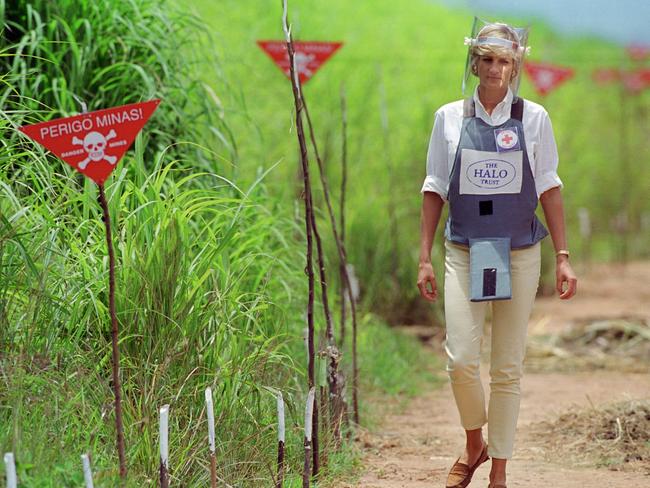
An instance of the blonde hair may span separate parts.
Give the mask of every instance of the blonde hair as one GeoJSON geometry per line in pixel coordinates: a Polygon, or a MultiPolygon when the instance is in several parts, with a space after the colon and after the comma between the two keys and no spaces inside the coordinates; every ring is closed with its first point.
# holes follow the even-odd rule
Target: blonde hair
{"type": "Polygon", "coordinates": [[[497,23],[487,25],[480,30],[477,36],[477,40],[481,40],[481,38],[497,38],[512,41],[512,46],[493,44],[478,43],[471,48],[471,59],[470,61],[472,73],[477,77],[477,64],[480,56],[493,55],[504,57],[510,57],[513,61],[513,69],[511,79],[515,79],[519,71],[522,57],[523,49],[520,45],[520,40],[518,35],[514,29],[507,24],[497,23]]]}

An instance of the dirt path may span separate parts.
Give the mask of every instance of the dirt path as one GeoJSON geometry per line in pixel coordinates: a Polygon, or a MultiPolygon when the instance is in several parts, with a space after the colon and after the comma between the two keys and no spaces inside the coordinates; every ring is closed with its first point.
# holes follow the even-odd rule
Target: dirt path
{"type": "MultiPolygon", "coordinates": [[[[605,370],[575,372],[559,371],[543,372],[527,371],[522,380],[522,399],[514,457],[508,464],[508,488],[527,487],[578,488],[650,488],[650,476],[646,467],[626,466],[625,470],[615,471],[590,465],[577,467],[575,460],[557,453],[535,435],[541,421],[552,421],[565,412],[599,407],[616,400],[650,398],[650,375],[646,373],[630,373],[611,369],[605,370]]],[[[445,381],[442,389],[428,392],[414,399],[399,413],[389,413],[374,432],[362,432],[359,444],[363,450],[364,473],[357,482],[340,484],[339,488],[353,487],[378,488],[422,488],[445,487],[446,474],[464,446],[464,437],[449,384],[445,381]]],[[[574,322],[591,318],[650,317],[650,293],[646,288],[650,278],[650,263],[638,263],[638,266],[629,266],[622,280],[606,289],[601,279],[615,270],[600,266],[583,275],[581,282],[581,296],[570,305],[553,298],[538,299],[531,320],[530,335],[544,334],[571,326],[574,322]]],[[[470,486],[488,487],[489,461],[477,470],[470,486]]],[[[439,331],[434,331],[430,345],[434,354],[442,355],[439,331]]],[[[487,396],[489,389],[488,364],[482,363],[481,374],[487,396]]],[[[438,375],[446,380],[446,374],[442,370],[438,375]]],[[[486,335],[484,349],[490,341],[486,335]]]]}

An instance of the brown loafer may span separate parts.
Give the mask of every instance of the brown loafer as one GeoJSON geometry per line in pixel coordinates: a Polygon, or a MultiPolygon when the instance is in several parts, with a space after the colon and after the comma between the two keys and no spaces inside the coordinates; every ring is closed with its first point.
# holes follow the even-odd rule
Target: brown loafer
{"type": "Polygon", "coordinates": [[[490,484],[489,483],[488,488],[507,488],[507,486],[502,484],[494,485],[490,484]]]}
{"type": "Polygon", "coordinates": [[[456,461],[449,472],[446,484],[446,488],[465,488],[470,482],[474,472],[478,467],[481,464],[489,459],[487,452],[488,448],[487,443],[483,448],[476,463],[471,467],[464,463],[460,463],[460,456],[456,461]]]}

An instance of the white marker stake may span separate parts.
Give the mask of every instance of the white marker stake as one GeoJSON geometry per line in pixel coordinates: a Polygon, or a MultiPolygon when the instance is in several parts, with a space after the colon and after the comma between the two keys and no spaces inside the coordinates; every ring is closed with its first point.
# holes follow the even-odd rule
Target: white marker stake
{"type": "Polygon", "coordinates": [[[160,442],[160,482],[161,488],[167,488],[169,483],[168,476],[168,458],[169,454],[168,445],[168,429],[169,405],[168,404],[160,408],[160,432],[159,436],[160,442]]]}
{"type": "Polygon", "coordinates": [[[208,424],[208,432],[210,451],[211,453],[215,453],[216,449],[215,442],[215,429],[214,412],[212,394],[211,388],[207,387],[205,391],[205,397],[207,414],[208,424]]]}
{"type": "Polygon", "coordinates": [[[207,387],[205,391],[205,396],[208,425],[208,431],[210,455],[211,477],[211,487],[216,488],[216,454],[215,431],[214,409],[213,405],[212,392],[210,387],[207,387]]]}
{"type": "Polygon", "coordinates": [[[6,482],[7,488],[17,488],[17,480],[15,464],[14,457],[13,453],[6,453],[4,456],[5,467],[6,471],[6,482]]]}
{"type": "Polygon", "coordinates": [[[278,441],[284,443],[285,441],[285,418],[283,397],[281,392],[278,392],[277,399],[278,424],[278,441]]]}
{"type": "Polygon", "coordinates": [[[83,467],[84,477],[86,488],[94,488],[91,468],[89,456],[86,454],[82,454],[81,456],[83,467]]]}
{"type": "Polygon", "coordinates": [[[162,462],[168,467],[168,430],[169,408],[169,404],[163,406],[160,410],[160,457],[162,462]]]}
{"type": "Polygon", "coordinates": [[[312,440],[312,428],[313,412],[315,391],[315,387],[311,387],[308,394],[305,413],[305,436],[304,440],[305,456],[303,475],[303,488],[308,488],[310,484],[311,463],[312,451],[311,438],[312,440]]]}
{"type": "Polygon", "coordinates": [[[314,403],[315,391],[315,387],[311,387],[308,395],[305,416],[305,439],[311,442],[312,438],[312,424],[314,403]]]}
{"type": "Polygon", "coordinates": [[[285,422],[284,405],[282,393],[278,391],[277,398],[278,431],[278,473],[276,485],[276,488],[280,488],[283,486],[284,470],[284,455],[285,433],[285,422]]]}

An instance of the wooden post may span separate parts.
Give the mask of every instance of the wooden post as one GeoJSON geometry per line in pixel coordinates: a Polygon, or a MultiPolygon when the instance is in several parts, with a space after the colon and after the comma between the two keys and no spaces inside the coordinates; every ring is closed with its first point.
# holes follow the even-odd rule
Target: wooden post
{"type": "Polygon", "coordinates": [[[214,409],[213,405],[212,392],[210,387],[207,387],[205,391],[205,396],[208,425],[208,432],[210,456],[211,488],[217,488],[216,462],[216,454],[215,431],[214,409]]]}
{"type": "MultiPolygon", "coordinates": [[[[299,96],[299,103],[296,101],[296,107],[300,106],[304,112],[308,124],[311,141],[318,165],[323,191],[333,233],[339,256],[340,263],[347,263],[347,256],[344,243],[340,238],[337,229],[336,222],[330,197],[323,164],[317,146],[313,126],[306,101],[303,97],[294,75],[294,97],[299,96]]],[[[352,296],[350,281],[347,271],[347,266],[343,266],[339,269],[344,272],[343,277],[350,301],[353,330],[352,360],[353,366],[353,398],[355,422],[359,425],[358,394],[357,340],[356,306],[352,296]]],[[[336,345],[333,335],[333,330],[328,320],[328,354],[330,358],[330,376],[328,380],[332,397],[338,397],[337,374],[338,365],[341,355],[336,345]]],[[[290,59],[292,59],[293,47],[288,33],[288,48],[290,59]]],[[[315,429],[314,442],[315,453],[317,451],[317,432],[315,429]]],[[[302,122],[299,126],[299,134],[302,133],[302,122]]],[[[292,73],[296,73],[292,63],[292,73]]],[[[286,4],[285,6],[285,23],[286,21],[286,4]]],[[[311,199],[311,189],[309,195],[311,199]]],[[[397,235],[394,231],[392,235],[397,235]]],[[[317,244],[319,238],[317,234],[317,244]]]]}
{"type": "MultiPolygon", "coordinates": [[[[342,136],[342,145],[341,166],[342,176],[340,190],[340,205],[339,203],[340,220],[339,224],[340,228],[340,241],[342,246],[344,246],[345,240],[345,200],[347,184],[347,116],[346,97],[344,85],[341,84],[340,96],[341,100],[342,136]]],[[[345,267],[346,263],[339,258],[340,285],[341,315],[339,346],[342,350],[345,340],[346,304],[346,276],[345,267]]]]}
{"type": "Polygon", "coordinates": [[[122,484],[126,482],[127,470],[125,456],[121,400],[121,388],[119,371],[120,365],[119,342],[118,343],[119,336],[118,323],[115,308],[115,260],[112,241],[110,215],[106,198],[103,184],[99,184],[99,199],[103,212],[103,219],[106,231],[106,237],[109,259],[109,313],[111,322],[112,346],[112,355],[113,387],[115,399],[115,416],[117,436],[117,445],[119,461],[119,471],[122,484]]]}
{"type": "Polygon", "coordinates": [[[168,461],[169,454],[168,445],[168,428],[169,406],[168,404],[160,408],[160,429],[159,433],[160,453],[160,488],[169,488],[168,461]]]}

